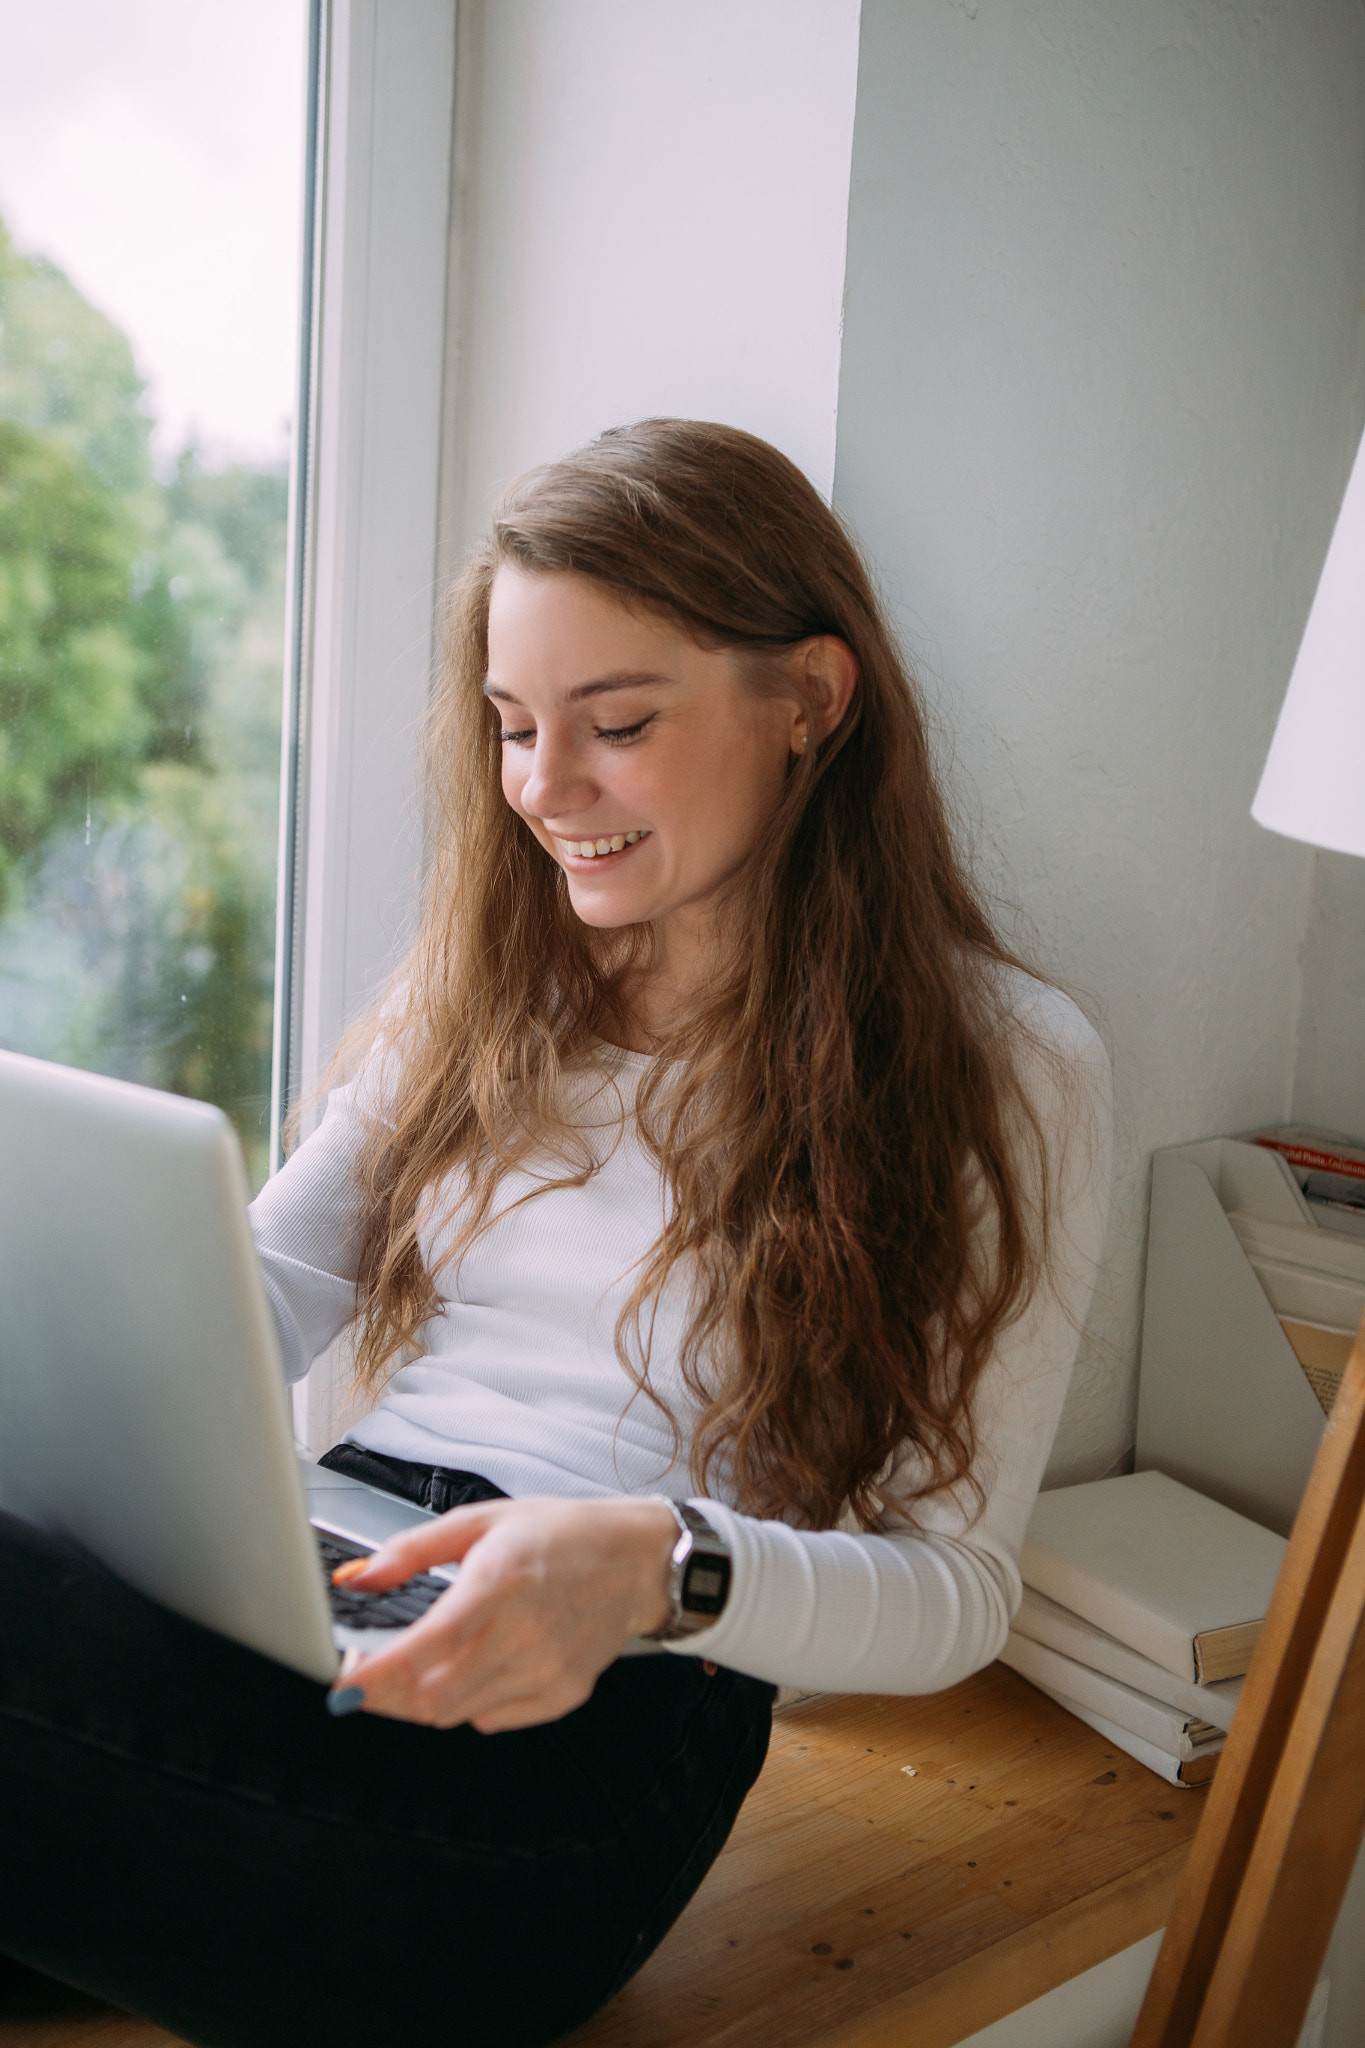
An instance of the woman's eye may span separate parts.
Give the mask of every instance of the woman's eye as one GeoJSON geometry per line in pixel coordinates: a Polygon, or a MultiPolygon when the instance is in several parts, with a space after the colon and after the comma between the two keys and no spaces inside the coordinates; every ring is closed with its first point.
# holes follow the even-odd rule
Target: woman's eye
{"type": "Polygon", "coordinates": [[[633,725],[619,728],[594,727],[595,737],[612,744],[627,744],[641,736],[645,730],[653,721],[654,714],[649,714],[633,725]]]}
{"type": "MultiPolygon", "coordinates": [[[[626,745],[638,739],[652,722],[655,714],[649,714],[633,725],[616,728],[593,727],[594,737],[613,745],[626,745]]],[[[500,731],[499,737],[502,744],[523,747],[533,744],[537,736],[534,728],[517,729],[505,728],[500,731]]]]}

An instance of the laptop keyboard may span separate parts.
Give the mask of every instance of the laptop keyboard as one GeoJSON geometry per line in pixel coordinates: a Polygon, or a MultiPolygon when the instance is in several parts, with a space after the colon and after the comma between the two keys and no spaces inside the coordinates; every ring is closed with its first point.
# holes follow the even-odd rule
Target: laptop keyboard
{"type": "Polygon", "coordinates": [[[361,1546],[348,1543],[314,1527],[313,1532],[324,1571],[333,1620],[352,1628],[399,1629],[418,1619],[449,1586],[450,1581],[420,1573],[392,1591],[376,1594],[330,1583],[333,1570],[353,1558],[370,1554],[361,1546]]]}

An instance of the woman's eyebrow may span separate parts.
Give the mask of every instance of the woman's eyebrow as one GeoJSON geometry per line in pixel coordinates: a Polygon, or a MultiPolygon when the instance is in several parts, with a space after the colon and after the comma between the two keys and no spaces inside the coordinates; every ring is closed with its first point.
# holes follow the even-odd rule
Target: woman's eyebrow
{"type": "MultiPolygon", "coordinates": [[[[611,672],[603,677],[577,686],[566,693],[565,701],[576,702],[599,695],[646,685],[675,683],[676,678],[655,672],[611,672]]],[[[511,692],[500,687],[489,679],[483,684],[483,693],[489,698],[514,704],[519,702],[511,692]]]]}

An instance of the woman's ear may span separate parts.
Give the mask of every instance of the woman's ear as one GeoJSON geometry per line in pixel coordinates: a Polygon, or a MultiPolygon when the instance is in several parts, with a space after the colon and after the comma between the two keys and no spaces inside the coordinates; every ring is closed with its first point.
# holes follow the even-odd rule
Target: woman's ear
{"type": "Polygon", "coordinates": [[[820,635],[804,643],[806,696],[811,708],[811,723],[817,745],[838,727],[847,712],[859,675],[857,659],[846,641],[834,635],[820,635]]]}

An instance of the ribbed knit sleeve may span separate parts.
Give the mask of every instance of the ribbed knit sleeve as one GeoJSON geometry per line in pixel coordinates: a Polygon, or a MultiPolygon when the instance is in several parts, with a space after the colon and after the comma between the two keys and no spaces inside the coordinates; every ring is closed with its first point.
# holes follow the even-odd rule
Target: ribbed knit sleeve
{"type": "Polygon", "coordinates": [[[333,1089],[319,1127],[264,1187],[248,1211],[265,1289],[274,1314],[286,1376],[292,1382],[305,1376],[314,1360],[341,1331],[354,1313],[360,1207],[352,1169],[363,1128],[355,1106],[355,1085],[333,1089]]]}

